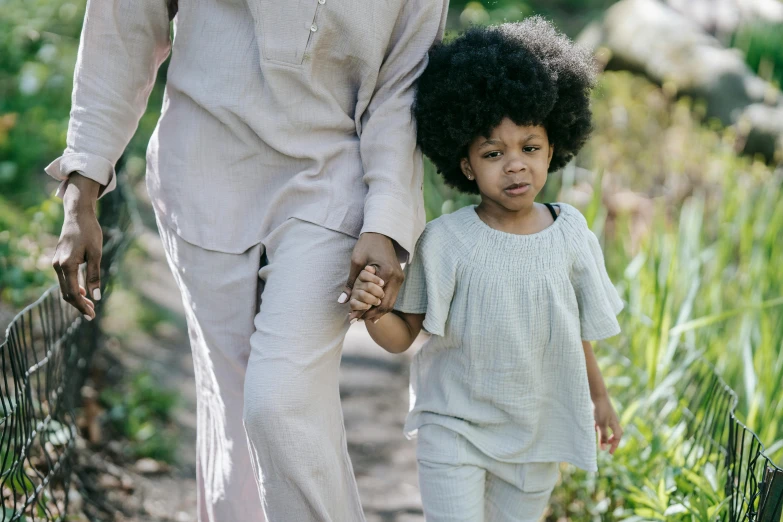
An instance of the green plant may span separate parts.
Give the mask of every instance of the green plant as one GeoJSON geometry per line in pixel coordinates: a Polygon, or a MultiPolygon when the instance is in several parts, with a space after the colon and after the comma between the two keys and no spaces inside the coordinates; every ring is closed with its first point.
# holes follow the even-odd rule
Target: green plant
{"type": "Polygon", "coordinates": [[[172,411],[178,400],[177,394],[160,386],[155,378],[148,373],[142,372],[134,375],[126,385],[105,390],[101,395],[101,401],[108,407],[107,418],[109,426],[121,436],[127,439],[129,456],[137,458],[147,457],[168,462],[174,462],[177,444],[176,431],[172,422],[172,411]]]}
{"type": "Polygon", "coordinates": [[[757,22],[752,24],[741,27],[731,37],[731,45],[744,53],[747,64],[763,78],[776,84],[779,89],[783,83],[783,24],[757,22]]]}
{"type": "MultiPolygon", "coordinates": [[[[593,193],[586,211],[594,229],[603,236],[606,261],[614,280],[622,292],[628,308],[620,317],[623,333],[606,344],[623,357],[603,364],[609,377],[629,376],[634,382],[612,388],[629,430],[624,447],[611,459],[605,459],[602,474],[615,482],[596,481],[592,501],[595,506],[611,487],[623,509],[611,511],[616,519],[711,520],[725,507],[721,487],[725,474],[691,463],[679,464],[678,452],[688,441],[659,438],[670,431],[653,412],[670,410],[675,417],[682,407],[675,396],[651,409],[643,404],[666,379],[685,379],[684,362],[699,355],[712,362],[740,397],[740,414],[768,445],[780,447],[783,398],[780,393],[783,377],[783,273],[779,269],[783,223],[783,173],[754,160],[734,155],[730,130],[720,134],[698,126],[700,109],[686,100],[673,103],[635,77],[607,74],[594,104],[598,131],[578,162],[604,176],[604,195],[583,182],[582,189],[593,193]],[[647,227],[641,231],[634,223],[643,209],[647,213],[647,227]],[[623,207],[618,201],[623,193],[632,203],[640,198],[645,205],[623,207]],[[625,187],[632,187],[637,194],[628,194],[625,187]],[[615,193],[605,198],[607,186],[615,193]]],[[[563,194],[571,193],[578,185],[564,183],[563,194]]]]}
{"type": "Polygon", "coordinates": [[[592,20],[599,18],[605,10],[618,0],[465,0],[455,0],[450,3],[451,18],[454,22],[455,29],[463,29],[472,24],[482,25],[516,21],[533,14],[542,15],[551,20],[560,28],[573,38],[592,20]]]}
{"type": "Polygon", "coordinates": [[[14,201],[23,208],[36,204],[45,194],[41,176],[30,176],[32,172],[41,171],[47,162],[58,156],[62,151],[70,106],[70,82],[75,62],[84,3],[47,0],[5,0],[0,18],[0,190],[7,196],[13,195],[14,201]]]}
{"type": "Polygon", "coordinates": [[[54,232],[60,225],[62,218],[62,205],[53,198],[44,200],[39,204],[22,211],[0,196],[0,299],[17,306],[21,306],[30,302],[39,296],[41,292],[55,281],[54,272],[51,267],[51,259],[56,239],[54,232]]]}
{"type": "MultiPolygon", "coordinates": [[[[72,81],[85,5],[85,0],[1,0],[0,5],[0,195],[0,299],[18,308],[38,297],[43,289],[56,281],[50,263],[62,219],[61,202],[51,196],[57,183],[43,172],[45,166],[60,155],[64,149],[70,110],[72,81]]],[[[166,67],[164,66],[152,96],[149,109],[140,123],[138,132],[127,149],[128,157],[142,158],[159,113],[166,67]]]]}

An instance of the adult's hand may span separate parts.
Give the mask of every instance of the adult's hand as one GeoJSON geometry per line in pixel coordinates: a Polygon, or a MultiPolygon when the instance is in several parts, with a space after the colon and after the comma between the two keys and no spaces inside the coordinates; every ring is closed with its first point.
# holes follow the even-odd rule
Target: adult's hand
{"type": "Polygon", "coordinates": [[[91,320],[95,317],[94,304],[87,296],[100,301],[100,264],[102,248],[102,231],[96,216],[95,207],[101,185],[93,180],[74,173],[69,176],[68,186],[63,197],[64,213],[64,221],[60,237],[55,252],[52,265],[57,274],[63,299],[82,313],[87,320],[91,320]],[[79,266],[86,261],[86,291],[80,287],[78,279],[79,266]]]}
{"type": "Polygon", "coordinates": [[[392,310],[404,277],[392,240],[387,236],[376,233],[363,233],[356,244],[351,257],[351,265],[348,279],[343,292],[337,301],[344,304],[349,301],[353,286],[359,274],[366,266],[371,265],[375,267],[376,275],[382,279],[383,283],[384,296],[380,304],[364,312],[361,318],[368,321],[375,321],[392,310]]]}

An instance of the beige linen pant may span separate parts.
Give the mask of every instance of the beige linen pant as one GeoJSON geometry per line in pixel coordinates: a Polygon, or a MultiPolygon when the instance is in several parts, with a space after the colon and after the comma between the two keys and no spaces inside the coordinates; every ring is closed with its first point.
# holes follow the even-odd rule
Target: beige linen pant
{"type": "Polygon", "coordinates": [[[355,238],[292,218],[273,231],[265,241],[238,255],[206,250],[183,241],[173,230],[158,222],[167,257],[183,298],[194,360],[198,412],[197,443],[198,518],[200,522],[264,522],[305,522],[360,522],[364,519],[348,453],[339,395],[338,376],[343,339],[348,328],[347,307],[336,302],[347,276],[355,238]]]}
{"type": "Polygon", "coordinates": [[[538,522],[547,507],[549,499],[559,476],[558,464],[549,462],[517,464],[500,462],[485,455],[460,434],[436,424],[425,424],[418,429],[417,456],[421,496],[426,522],[538,522]]]}

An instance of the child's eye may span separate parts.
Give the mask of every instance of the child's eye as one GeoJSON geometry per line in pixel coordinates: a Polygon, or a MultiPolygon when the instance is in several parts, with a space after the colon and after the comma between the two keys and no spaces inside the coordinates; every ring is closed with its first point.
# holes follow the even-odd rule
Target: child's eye
{"type": "Polygon", "coordinates": [[[498,151],[493,151],[484,155],[484,158],[491,158],[498,157],[501,153],[498,151]]]}
{"type": "Polygon", "coordinates": [[[541,149],[539,148],[541,147],[534,146],[529,146],[522,149],[526,152],[531,153],[541,149]]]}

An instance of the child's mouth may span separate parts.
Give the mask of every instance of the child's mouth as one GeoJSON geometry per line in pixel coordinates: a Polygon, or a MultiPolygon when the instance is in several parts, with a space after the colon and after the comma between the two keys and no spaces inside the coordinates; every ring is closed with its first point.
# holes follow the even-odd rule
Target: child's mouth
{"type": "Polygon", "coordinates": [[[528,192],[531,186],[529,183],[518,183],[507,186],[504,190],[507,194],[513,196],[522,195],[528,192]]]}

